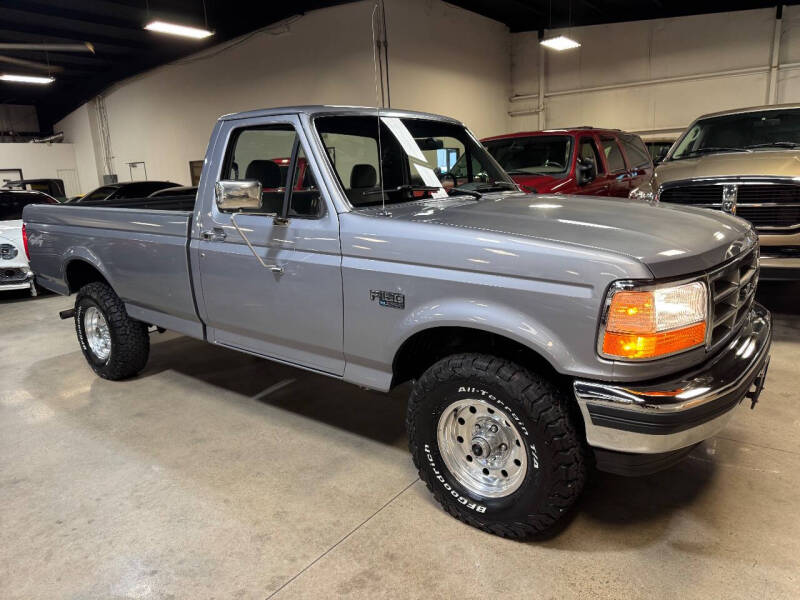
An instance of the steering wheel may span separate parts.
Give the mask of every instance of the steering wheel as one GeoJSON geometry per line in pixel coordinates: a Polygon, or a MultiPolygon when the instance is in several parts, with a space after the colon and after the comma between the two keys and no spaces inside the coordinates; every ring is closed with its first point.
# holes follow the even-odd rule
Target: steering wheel
{"type": "Polygon", "coordinates": [[[546,159],[544,163],[545,168],[546,167],[555,167],[559,169],[563,169],[564,165],[555,161],[552,161],[548,159],[546,159]]]}

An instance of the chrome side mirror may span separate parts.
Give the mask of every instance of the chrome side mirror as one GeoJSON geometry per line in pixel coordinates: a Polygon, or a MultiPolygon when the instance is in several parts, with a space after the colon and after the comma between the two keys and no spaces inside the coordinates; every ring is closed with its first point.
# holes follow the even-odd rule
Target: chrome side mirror
{"type": "Polygon", "coordinates": [[[262,206],[262,184],[256,180],[222,180],[215,183],[216,203],[219,209],[225,211],[239,211],[249,209],[261,210],[262,206]]]}

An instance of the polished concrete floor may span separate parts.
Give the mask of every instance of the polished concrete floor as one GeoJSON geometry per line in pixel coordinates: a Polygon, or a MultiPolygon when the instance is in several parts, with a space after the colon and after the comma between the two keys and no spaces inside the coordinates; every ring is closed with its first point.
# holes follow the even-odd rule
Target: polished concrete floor
{"type": "Polygon", "coordinates": [[[17,294],[0,297],[0,598],[392,598],[800,598],[800,285],[762,285],[761,300],[776,311],[776,337],[768,386],[756,411],[741,406],[727,430],[694,451],[682,464],[660,474],[634,480],[599,473],[589,486],[572,521],[553,539],[535,544],[508,541],[473,530],[444,514],[419,482],[407,454],[404,428],[405,388],[385,396],[170,334],[155,337],[149,367],[135,380],[115,384],[93,376],[76,344],[71,321],[59,321],[57,312],[71,305],[70,299],[50,295],[32,299],[17,294]]]}

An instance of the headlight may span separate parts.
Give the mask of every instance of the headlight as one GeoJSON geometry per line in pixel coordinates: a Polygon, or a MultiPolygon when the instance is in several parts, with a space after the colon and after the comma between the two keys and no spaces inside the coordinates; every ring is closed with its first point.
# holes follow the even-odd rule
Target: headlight
{"type": "Polygon", "coordinates": [[[637,187],[632,190],[629,194],[630,199],[647,201],[648,202],[652,202],[654,199],[654,192],[650,189],[637,187]]]}
{"type": "Polygon", "coordinates": [[[702,345],[705,341],[707,325],[707,288],[704,282],[692,282],[680,285],[652,287],[640,290],[617,287],[611,289],[607,298],[599,343],[600,354],[608,358],[628,360],[646,360],[668,356],[702,345]]]}

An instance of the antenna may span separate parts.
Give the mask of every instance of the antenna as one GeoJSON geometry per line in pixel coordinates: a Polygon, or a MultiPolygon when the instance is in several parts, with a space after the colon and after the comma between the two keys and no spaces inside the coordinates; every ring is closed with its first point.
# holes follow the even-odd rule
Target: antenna
{"type": "Polygon", "coordinates": [[[375,4],[372,13],[371,25],[372,29],[372,39],[373,61],[375,85],[377,126],[378,158],[378,175],[380,188],[382,208],[381,209],[380,216],[389,216],[385,208],[385,199],[382,158],[381,127],[381,113],[380,108],[382,104],[382,97],[379,91],[379,75],[378,71],[379,67],[379,57],[377,52],[378,44],[375,25],[376,19],[376,13],[380,7],[382,15],[383,9],[382,0],[378,0],[375,4]]]}

